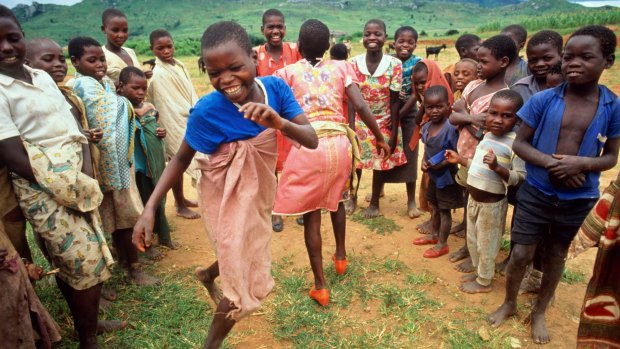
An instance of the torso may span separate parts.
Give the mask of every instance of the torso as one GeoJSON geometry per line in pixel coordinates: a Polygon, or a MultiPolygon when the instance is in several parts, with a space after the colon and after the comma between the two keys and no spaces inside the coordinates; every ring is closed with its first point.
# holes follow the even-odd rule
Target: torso
{"type": "Polygon", "coordinates": [[[585,132],[595,116],[598,106],[599,97],[588,99],[577,98],[565,93],[565,108],[560,129],[556,150],[556,154],[569,155],[577,155],[581,145],[585,132]]]}

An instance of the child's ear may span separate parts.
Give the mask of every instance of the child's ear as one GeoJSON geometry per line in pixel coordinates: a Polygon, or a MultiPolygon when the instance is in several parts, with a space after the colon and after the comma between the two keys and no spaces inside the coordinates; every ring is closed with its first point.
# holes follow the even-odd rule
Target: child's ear
{"type": "Polygon", "coordinates": [[[610,54],[606,59],[607,62],[605,68],[608,69],[612,67],[615,61],[615,54],[610,54]]]}
{"type": "Polygon", "coordinates": [[[503,69],[507,68],[510,63],[510,60],[508,56],[505,56],[500,59],[500,65],[503,69]]]}
{"type": "Polygon", "coordinates": [[[105,25],[102,24],[101,27],[100,26],[102,32],[106,31],[105,30],[105,25]]]}
{"type": "Polygon", "coordinates": [[[70,59],[73,66],[76,67],[79,65],[79,59],[74,56],[70,56],[70,59]]]}
{"type": "Polygon", "coordinates": [[[258,66],[258,56],[256,50],[252,49],[250,54],[250,58],[252,59],[254,65],[257,66],[258,66]]]}

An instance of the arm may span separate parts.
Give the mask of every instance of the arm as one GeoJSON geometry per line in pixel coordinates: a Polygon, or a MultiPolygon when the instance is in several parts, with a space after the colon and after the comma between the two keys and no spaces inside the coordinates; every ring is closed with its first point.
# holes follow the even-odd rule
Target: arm
{"type": "Polygon", "coordinates": [[[490,150],[484,155],[483,159],[483,163],[487,164],[490,169],[500,176],[501,179],[506,182],[510,179],[510,171],[506,168],[498,164],[497,158],[492,149],[488,149],[490,150]]]}
{"type": "Polygon", "coordinates": [[[408,115],[413,109],[417,102],[416,94],[412,93],[410,97],[406,100],[405,104],[402,107],[399,112],[399,117],[402,118],[408,115]]]}
{"type": "Polygon", "coordinates": [[[9,171],[15,173],[34,184],[38,183],[37,182],[32,170],[28,155],[19,136],[5,139],[0,142],[0,162],[6,165],[9,171]]]}
{"type": "MultiPolygon", "coordinates": [[[[388,158],[391,154],[390,148],[385,142],[384,138],[374,117],[367,104],[363,98],[357,84],[351,84],[346,88],[346,92],[349,99],[349,103],[358,114],[362,120],[372,132],[376,140],[376,146],[378,153],[384,152],[384,158],[388,158]]],[[[350,112],[351,108],[349,108],[350,112]]]]}
{"type": "Polygon", "coordinates": [[[469,167],[472,159],[468,159],[458,154],[456,151],[452,150],[446,150],[445,154],[446,160],[448,163],[453,164],[458,164],[465,167],[469,167]]]}
{"type": "Polygon", "coordinates": [[[388,125],[388,127],[391,127],[391,136],[389,142],[390,148],[393,152],[396,147],[398,142],[398,130],[400,118],[399,111],[401,103],[399,97],[399,92],[394,91],[390,90],[390,116],[391,125],[388,125]]]}
{"type": "Polygon", "coordinates": [[[140,251],[144,252],[146,248],[150,246],[153,236],[153,229],[156,209],[159,204],[166,194],[183,174],[190,164],[196,151],[189,147],[185,141],[183,141],[178,151],[165,168],[154,190],[145,206],[144,210],[134,227],[132,238],[133,243],[140,251]]]}
{"type": "Polygon", "coordinates": [[[549,172],[560,179],[564,179],[565,177],[575,175],[582,172],[600,172],[611,169],[616,165],[618,157],[618,152],[620,145],[620,138],[613,139],[608,139],[604,146],[602,155],[598,157],[586,157],[567,155],[553,154],[552,158],[557,160],[548,167],[549,172]]]}

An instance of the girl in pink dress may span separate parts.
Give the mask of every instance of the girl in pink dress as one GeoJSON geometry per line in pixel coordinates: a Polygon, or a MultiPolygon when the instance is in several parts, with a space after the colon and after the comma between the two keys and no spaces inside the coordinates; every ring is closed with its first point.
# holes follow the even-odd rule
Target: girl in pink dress
{"type": "Polygon", "coordinates": [[[364,101],[356,84],[355,74],[350,65],[342,61],[322,61],[321,57],[329,47],[329,30],[326,25],[317,20],[308,20],[301,27],[299,37],[299,49],[304,59],[277,71],[275,75],[284,79],[292,89],[295,97],[301,106],[318,135],[320,144],[317,149],[294,147],[291,151],[284,166],[277,190],[274,214],[281,215],[304,215],[304,236],[315,281],[309,295],[323,306],[329,304],[329,292],[326,287],[322,264],[322,243],[320,231],[321,219],[321,209],[330,210],[336,243],[336,252],[332,257],[338,274],[343,275],[347,266],[345,243],[346,216],[343,203],[348,197],[348,186],[355,163],[359,161],[359,147],[356,141],[355,134],[347,125],[347,121],[343,113],[343,99],[348,97],[361,119],[372,132],[373,137],[377,137],[376,152],[386,158],[389,153],[389,149],[370,110],[364,101]]]}

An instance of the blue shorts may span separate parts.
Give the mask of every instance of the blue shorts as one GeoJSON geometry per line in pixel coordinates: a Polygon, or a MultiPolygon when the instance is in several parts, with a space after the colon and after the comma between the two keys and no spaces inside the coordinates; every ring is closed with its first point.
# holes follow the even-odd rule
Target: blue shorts
{"type": "Polygon", "coordinates": [[[525,245],[532,245],[548,239],[570,244],[584,220],[596,203],[598,199],[585,199],[561,200],[555,196],[546,195],[525,181],[517,193],[517,208],[511,233],[511,240],[515,243],[525,245]]]}

